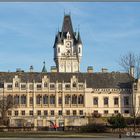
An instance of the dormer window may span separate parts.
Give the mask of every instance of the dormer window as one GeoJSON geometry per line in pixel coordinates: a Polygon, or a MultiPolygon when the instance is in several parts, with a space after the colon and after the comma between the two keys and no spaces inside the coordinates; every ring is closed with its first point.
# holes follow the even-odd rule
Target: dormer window
{"type": "Polygon", "coordinates": [[[70,33],[68,31],[67,35],[67,39],[70,39],[70,33]]]}
{"type": "Polygon", "coordinates": [[[19,87],[19,83],[17,82],[15,82],[15,87],[18,88],[19,87]]]}
{"type": "Polygon", "coordinates": [[[74,88],[76,88],[76,82],[74,82],[73,85],[74,88]]]}
{"type": "Polygon", "coordinates": [[[48,86],[47,82],[44,83],[44,88],[47,88],[48,86]]]}

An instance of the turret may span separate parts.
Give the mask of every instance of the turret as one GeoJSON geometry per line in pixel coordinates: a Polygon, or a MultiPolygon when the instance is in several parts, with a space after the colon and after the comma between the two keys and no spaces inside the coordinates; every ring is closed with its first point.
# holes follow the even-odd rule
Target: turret
{"type": "Polygon", "coordinates": [[[82,43],[80,35],[80,33],[76,34],[77,33],[73,31],[72,21],[71,20],[71,16],[69,15],[65,15],[64,18],[61,32],[58,31],[58,32],[55,39],[54,48],[54,60],[56,64],[57,71],[60,72],[79,72],[80,62],[82,55],[82,43]]]}

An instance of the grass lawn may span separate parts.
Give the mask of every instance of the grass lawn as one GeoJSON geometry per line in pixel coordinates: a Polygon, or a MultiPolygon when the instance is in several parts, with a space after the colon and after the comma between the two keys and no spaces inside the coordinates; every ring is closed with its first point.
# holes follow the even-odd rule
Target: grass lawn
{"type": "MultiPolygon", "coordinates": [[[[9,137],[13,137],[28,138],[95,138],[99,137],[97,138],[108,137],[113,137],[116,135],[114,135],[110,133],[78,133],[62,132],[38,132],[40,131],[36,132],[21,132],[17,131],[19,132],[0,132],[0,138],[9,137]]],[[[117,137],[117,134],[116,136],[117,137]]]]}

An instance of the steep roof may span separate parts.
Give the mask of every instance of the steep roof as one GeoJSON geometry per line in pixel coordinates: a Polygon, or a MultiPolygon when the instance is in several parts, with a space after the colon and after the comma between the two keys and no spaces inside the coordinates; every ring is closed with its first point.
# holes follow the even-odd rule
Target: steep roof
{"type": "Polygon", "coordinates": [[[65,33],[69,32],[71,36],[73,36],[73,32],[74,34],[73,29],[71,18],[70,15],[65,15],[64,18],[62,27],[62,31],[61,32],[65,34],[65,33]]]}
{"type": "Polygon", "coordinates": [[[78,32],[77,42],[78,44],[82,44],[80,33],[78,32]]]}
{"type": "Polygon", "coordinates": [[[42,77],[44,77],[44,75],[47,75],[51,82],[57,82],[55,81],[62,82],[70,82],[71,78],[74,76],[76,76],[77,77],[79,82],[84,82],[86,81],[88,89],[89,88],[131,88],[131,83],[129,75],[126,73],[47,73],[29,72],[24,72],[20,73],[14,72],[0,72],[0,81],[1,85],[4,81],[7,82],[12,82],[15,75],[18,75],[20,79],[21,77],[21,82],[26,82],[31,81],[40,82],[42,81],[42,77]]]}
{"type": "Polygon", "coordinates": [[[47,71],[45,64],[45,60],[43,63],[44,65],[42,69],[42,73],[46,73],[47,71]]]}

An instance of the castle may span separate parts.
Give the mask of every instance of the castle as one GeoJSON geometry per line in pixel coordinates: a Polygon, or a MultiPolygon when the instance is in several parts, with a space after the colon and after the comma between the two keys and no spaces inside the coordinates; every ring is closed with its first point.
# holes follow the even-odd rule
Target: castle
{"type": "Polygon", "coordinates": [[[80,72],[80,63],[82,56],[82,41],[80,36],[80,32],[74,32],[70,15],[64,15],[62,30],[57,33],[55,38],[54,47],[53,45],[54,53],[54,59],[56,66],[51,68],[51,72],[47,72],[45,65],[45,61],[43,67],[42,72],[34,72],[32,66],[29,72],[20,71],[14,72],[0,72],[0,94],[1,98],[6,97],[7,101],[12,101],[13,105],[7,112],[7,116],[10,122],[10,126],[28,126],[33,125],[37,127],[44,126],[50,126],[52,122],[58,126],[80,126],[88,123],[88,117],[92,116],[95,114],[99,114],[104,117],[108,117],[120,113],[124,116],[127,117],[131,116],[133,113],[132,103],[135,102],[135,110],[139,110],[140,100],[140,80],[132,81],[130,77],[134,77],[134,69],[132,66],[130,69],[130,73],[110,72],[103,68],[101,72],[94,72],[92,67],[88,67],[87,72],[80,72]]]}

